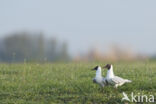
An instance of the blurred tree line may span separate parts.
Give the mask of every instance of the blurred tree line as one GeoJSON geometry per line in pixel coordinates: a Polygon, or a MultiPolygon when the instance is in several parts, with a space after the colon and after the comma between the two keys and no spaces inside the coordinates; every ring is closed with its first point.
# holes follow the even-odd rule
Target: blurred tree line
{"type": "Polygon", "coordinates": [[[70,59],[70,57],[68,53],[68,46],[66,42],[60,42],[55,38],[45,38],[43,34],[41,33],[37,34],[33,34],[25,32],[21,32],[23,33],[19,33],[11,34],[8,36],[1,39],[0,40],[0,61],[3,62],[15,62],[32,61],[69,61],[70,59]]]}

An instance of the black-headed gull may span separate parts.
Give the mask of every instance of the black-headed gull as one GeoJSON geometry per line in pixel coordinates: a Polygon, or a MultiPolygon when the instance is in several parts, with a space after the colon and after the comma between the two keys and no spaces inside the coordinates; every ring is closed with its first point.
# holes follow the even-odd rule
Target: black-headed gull
{"type": "Polygon", "coordinates": [[[96,75],[93,79],[93,82],[98,84],[102,87],[103,87],[108,84],[108,83],[104,77],[102,77],[101,68],[100,66],[96,66],[93,70],[96,70],[96,75]]]}
{"type": "Polygon", "coordinates": [[[116,89],[118,86],[122,86],[124,83],[128,83],[133,82],[131,80],[120,78],[122,77],[115,76],[113,70],[113,66],[111,64],[107,64],[107,65],[103,67],[108,69],[106,77],[106,79],[109,85],[113,85],[116,89]]]}

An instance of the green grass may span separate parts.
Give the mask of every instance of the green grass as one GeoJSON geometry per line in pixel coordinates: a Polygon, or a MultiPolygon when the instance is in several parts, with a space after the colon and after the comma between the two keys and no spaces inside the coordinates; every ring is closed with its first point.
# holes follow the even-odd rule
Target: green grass
{"type": "MultiPolygon", "coordinates": [[[[132,62],[126,63],[122,62],[114,63],[114,70],[115,74],[128,79],[132,80],[133,82],[129,84],[126,84],[116,89],[110,86],[109,87],[101,88],[96,84],[92,83],[92,79],[95,75],[95,71],[90,71],[94,66],[99,65],[104,66],[107,62],[99,63],[69,63],[65,64],[61,63],[49,64],[10,64],[0,64],[0,104],[56,104],[65,104],[63,103],[72,104],[125,104],[125,102],[121,102],[122,92],[124,92],[130,95],[131,92],[149,95],[151,94],[156,97],[156,62],[132,62]]],[[[103,70],[103,75],[106,75],[106,70],[103,70]]]]}

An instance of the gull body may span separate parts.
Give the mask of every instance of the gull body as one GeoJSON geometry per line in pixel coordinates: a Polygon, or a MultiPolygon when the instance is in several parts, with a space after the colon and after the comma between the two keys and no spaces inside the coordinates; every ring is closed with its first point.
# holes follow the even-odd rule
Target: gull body
{"type": "Polygon", "coordinates": [[[98,84],[102,87],[105,87],[103,86],[107,85],[107,83],[106,78],[102,77],[101,68],[100,66],[96,66],[93,70],[96,70],[96,74],[94,78],[93,77],[93,82],[98,84]]]}
{"type": "Polygon", "coordinates": [[[125,79],[122,78],[114,75],[113,68],[113,66],[109,64],[108,64],[103,68],[107,68],[108,69],[106,77],[106,81],[107,80],[109,85],[112,85],[117,88],[118,86],[122,86],[123,84],[132,82],[132,81],[125,79]]]}

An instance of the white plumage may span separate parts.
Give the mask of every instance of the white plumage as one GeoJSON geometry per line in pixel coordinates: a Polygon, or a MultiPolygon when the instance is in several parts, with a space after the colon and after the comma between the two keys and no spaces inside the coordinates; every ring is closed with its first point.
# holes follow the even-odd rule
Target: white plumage
{"type": "Polygon", "coordinates": [[[125,79],[122,78],[114,75],[113,68],[113,66],[109,64],[108,64],[103,68],[107,68],[108,69],[106,77],[106,81],[107,80],[109,85],[112,85],[117,88],[118,86],[122,86],[123,84],[132,82],[132,81],[125,79]]]}
{"type": "Polygon", "coordinates": [[[100,66],[97,66],[92,70],[96,70],[96,75],[93,79],[93,82],[98,84],[102,87],[105,87],[103,86],[107,85],[107,83],[106,78],[102,77],[101,71],[101,67],[100,66]]]}

